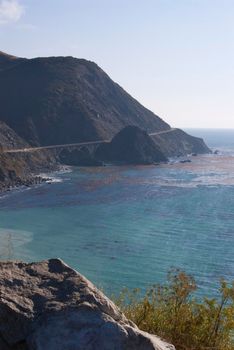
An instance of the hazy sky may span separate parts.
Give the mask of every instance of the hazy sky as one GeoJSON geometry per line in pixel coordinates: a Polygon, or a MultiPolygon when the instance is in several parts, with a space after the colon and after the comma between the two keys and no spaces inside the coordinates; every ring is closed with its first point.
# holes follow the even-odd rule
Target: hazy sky
{"type": "Polygon", "coordinates": [[[117,82],[148,108],[158,114],[173,126],[184,127],[213,127],[234,128],[234,0],[0,0],[0,50],[13,54],[26,57],[57,55],[70,55],[95,61],[117,82]]]}

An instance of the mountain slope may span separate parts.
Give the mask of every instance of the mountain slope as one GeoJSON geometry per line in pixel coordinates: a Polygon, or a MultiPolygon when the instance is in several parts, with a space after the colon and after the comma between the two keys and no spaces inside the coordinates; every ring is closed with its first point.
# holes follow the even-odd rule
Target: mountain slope
{"type": "Polygon", "coordinates": [[[0,71],[1,71],[12,68],[13,67],[21,63],[27,59],[17,57],[12,55],[9,55],[1,51],[0,52],[0,71]]]}
{"type": "Polygon", "coordinates": [[[91,62],[70,57],[54,57],[50,58],[39,58],[25,61],[21,64],[0,73],[0,103],[3,120],[22,137],[32,144],[47,144],[73,142],[105,138],[109,138],[126,125],[133,124],[148,130],[160,130],[170,128],[166,123],[142,106],[109,78],[97,65],[91,62]]]}
{"type": "Polygon", "coordinates": [[[5,123],[1,121],[0,122],[0,148],[8,149],[17,148],[25,148],[30,146],[21,138],[5,123]]]}
{"type": "Polygon", "coordinates": [[[194,153],[202,154],[211,152],[203,140],[203,139],[189,135],[182,130],[175,128],[173,132],[165,133],[153,136],[152,137],[155,143],[167,157],[173,156],[181,156],[194,153]]]}
{"type": "MultiPolygon", "coordinates": [[[[144,107],[127,93],[117,84],[111,80],[107,74],[94,63],[83,59],[78,59],[71,57],[55,57],[28,59],[17,59],[0,53],[0,119],[13,129],[19,136],[32,145],[63,144],[84,141],[93,141],[99,139],[110,139],[123,128],[129,125],[133,125],[150,132],[170,129],[169,125],[153,113],[144,107]],[[8,64],[6,69],[1,68],[1,61],[6,61],[6,56],[8,64]]],[[[171,132],[169,138],[174,140],[175,147],[169,155],[177,154],[177,140],[171,132]]],[[[186,134],[186,143],[193,147],[194,139],[186,134]]],[[[207,147],[200,147],[203,153],[207,151],[207,147]]],[[[185,136],[181,134],[182,139],[185,136]]]]}
{"type": "Polygon", "coordinates": [[[32,173],[37,173],[43,170],[43,171],[52,169],[56,168],[56,158],[52,152],[45,151],[41,151],[29,153],[4,153],[3,150],[17,148],[26,148],[30,146],[21,138],[9,127],[5,123],[0,121],[0,193],[3,188],[7,189],[8,187],[27,183],[33,183],[32,173]]]}

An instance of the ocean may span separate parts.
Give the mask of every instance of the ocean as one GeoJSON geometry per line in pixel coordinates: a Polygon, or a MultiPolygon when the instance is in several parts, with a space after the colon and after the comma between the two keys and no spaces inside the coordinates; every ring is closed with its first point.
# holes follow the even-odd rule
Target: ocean
{"type": "Polygon", "coordinates": [[[216,130],[195,129],[187,131],[194,135],[202,137],[213,150],[218,149],[220,154],[191,157],[192,162],[182,164],[177,160],[170,163],[157,166],[133,166],[90,168],[72,168],[52,174],[54,180],[52,184],[43,184],[30,188],[15,190],[0,197],[0,259],[18,259],[26,261],[37,261],[53,257],[59,257],[88,278],[108,294],[117,293],[125,287],[146,289],[153,284],[165,281],[168,272],[173,266],[182,269],[195,277],[199,288],[198,294],[212,296],[216,294],[220,278],[230,281],[234,280],[234,130],[216,130]]]}

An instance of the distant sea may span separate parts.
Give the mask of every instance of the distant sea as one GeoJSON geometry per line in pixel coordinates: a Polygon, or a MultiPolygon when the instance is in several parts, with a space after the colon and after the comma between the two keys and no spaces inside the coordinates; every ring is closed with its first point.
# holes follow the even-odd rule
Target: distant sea
{"type": "Polygon", "coordinates": [[[182,129],[194,136],[200,137],[203,138],[209,147],[215,149],[220,149],[226,152],[227,153],[234,153],[234,129],[182,129]]]}
{"type": "Polygon", "coordinates": [[[0,198],[0,259],[14,258],[29,261],[36,261],[53,257],[59,257],[83,274],[109,294],[116,293],[124,287],[134,288],[138,287],[144,290],[152,284],[165,281],[167,273],[171,267],[178,267],[193,275],[197,280],[200,295],[213,296],[216,292],[219,280],[222,276],[229,281],[234,280],[234,130],[216,130],[195,129],[187,131],[196,136],[203,137],[210,148],[219,150],[220,154],[191,157],[192,162],[182,164],[175,160],[171,164],[155,166],[84,168],[72,168],[52,174],[54,181],[51,185],[44,184],[28,189],[15,190],[0,198]]]}

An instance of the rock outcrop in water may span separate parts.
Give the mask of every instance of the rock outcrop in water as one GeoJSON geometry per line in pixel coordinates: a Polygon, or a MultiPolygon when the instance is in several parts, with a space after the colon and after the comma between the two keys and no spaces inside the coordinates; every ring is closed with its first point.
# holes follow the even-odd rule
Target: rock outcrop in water
{"type": "Polygon", "coordinates": [[[173,346],[166,343],[155,336],[139,330],[136,325],[129,321],[109,299],[84,277],[58,259],[53,259],[39,263],[5,262],[0,263],[0,350],[129,350],[174,350],[173,346]]]}
{"type": "Polygon", "coordinates": [[[107,162],[117,163],[132,164],[150,164],[164,161],[168,161],[166,157],[159,148],[145,131],[135,126],[127,126],[120,131],[112,140],[110,143],[101,144],[98,148],[96,152],[96,156],[97,158],[107,162]]]}

